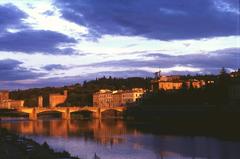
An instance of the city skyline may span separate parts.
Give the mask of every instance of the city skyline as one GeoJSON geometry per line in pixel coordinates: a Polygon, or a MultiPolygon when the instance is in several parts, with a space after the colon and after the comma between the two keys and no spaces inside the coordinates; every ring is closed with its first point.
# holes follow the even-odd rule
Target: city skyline
{"type": "Polygon", "coordinates": [[[23,89],[35,87],[56,86],[61,86],[80,82],[104,76],[125,77],[138,76],[142,77],[151,76],[161,68],[162,74],[214,74],[218,73],[221,67],[225,67],[229,71],[237,70],[240,66],[239,25],[239,2],[235,0],[202,0],[181,2],[177,1],[158,0],[146,1],[142,0],[122,1],[100,1],[94,0],[88,1],[44,0],[40,1],[34,0],[0,0],[0,89],[23,89]]]}

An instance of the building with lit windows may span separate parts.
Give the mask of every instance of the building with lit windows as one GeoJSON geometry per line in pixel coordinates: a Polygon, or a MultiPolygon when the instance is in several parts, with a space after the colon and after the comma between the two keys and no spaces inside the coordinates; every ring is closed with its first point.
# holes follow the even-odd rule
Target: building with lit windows
{"type": "Polygon", "coordinates": [[[115,91],[107,90],[101,90],[93,94],[93,106],[104,107],[124,106],[127,104],[135,102],[142,97],[145,91],[144,89],[140,88],[134,88],[130,90],[113,90],[115,91]]]}
{"type": "MultiPolygon", "coordinates": [[[[151,81],[151,90],[154,91],[165,90],[163,91],[174,90],[178,90],[183,88],[184,87],[188,88],[186,89],[195,88],[201,88],[205,86],[206,84],[207,83],[203,80],[192,79],[184,80],[179,77],[181,76],[160,76],[160,77],[151,81]]],[[[213,81],[208,81],[207,84],[211,84],[215,82],[213,81]]]]}

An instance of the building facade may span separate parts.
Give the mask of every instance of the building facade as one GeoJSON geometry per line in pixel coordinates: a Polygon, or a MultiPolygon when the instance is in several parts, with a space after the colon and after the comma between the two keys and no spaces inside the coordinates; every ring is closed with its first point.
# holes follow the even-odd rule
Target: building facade
{"type": "Polygon", "coordinates": [[[145,91],[141,88],[134,88],[130,90],[117,90],[113,91],[109,90],[101,90],[93,94],[93,106],[104,107],[105,107],[124,106],[129,103],[131,103],[135,102],[140,98],[142,97],[145,91]]]}
{"type": "Polygon", "coordinates": [[[24,105],[24,100],[13,100],[9,98],[9,91],[3,90],[5,91],[0,91],[0,109],[13,109],[21,107],[25,106],[24,105]]]}
{"type": "Polygon", "coordinates": [[[122,96],[121,99],[122,97],[121,101],[123,105],[128,103],[132,103],[135,102],[140,98],[141,98],[144,93],[144,90],[141,88],[134,88],[131,90],[127,90],[122,92],[122,96]]]}
{"type": "Polygon", "coordinates": [[[0,101],[7,100],[9,99],[9,92],[5,90],[1,91],[0,92],[0,101]]]}
{"type": "Polygon", "coordinates": [[[206,85],[205,81],[203,80],[192,79],[184,80],[181,79],[180,76],[162,76],[157,79],[152,80],[151,83],[151,90],[154,91],[162,90],[166,91],[171,90],[178,90],[183,88],[184,87],[188,88],[186,89],[193,88],[201,88],[206,85]]]}
{"type": "Polygon", "coordinates": [[[119,90],[120,91],[113,91],[113,99],[112,103],[113,101],[113,106],[121,106],[123,102],[122,101],[122,95],[123,91],[119,90]]]}
{"type": "Polygon", "coordinates": [[[205,81],[203,80],[189,79],[191,80],[186,81],[187,88],[192,88],[190,87],[195,88],[201,88],[206,85],[205,81]]]}
{"type": "Polygon", "coordinates": [[[151,89],[152,91],[165,90],[177,90],[182,88],[183,84],[184,83],[180,80],[180,76],[160,76],[159,78],[151,81],[151,89]]]}
{"type": "Polygon", "coordinates": [[[67,98],[67,90],[64,90],[64,94],[63,95],[61,94],[50,94],[49,97],[49,103],[50,107],[56,107],[56,106],[65,102],[67,98]]]}
{"type": "Polygon", "coordinates": [[[43,105],[43,96],[38,96],[38,107],[41,107],[42,109],[43,105]]]}
{"type": "Polygon", "coordinates": [[[17,108],[25,106],[24,105],[24,100],[14,100],[8,99],[10,100],[4,100],[0,102],[0,108],[5,109],[16,109],[17,108]]]}
{"type": "Polygon", "coordinates": [[[177,90],[182,88],[183,83],[180,81],[174,81],[176,82],[172,81],[160,81],[158,82],[159,88],[157,89],[166,90],[177,90]]]}
{"type": "Polygon", "coordinates": [[[238,70],[230,73],[230,77],[235,78],[240,77],[240,69],[238,69],[238,70]]]}
{"type": "Polygon", "coordinates": [[[93,96],[93,106],[108,107],[112,107],[113,105],[113,92],[111,90],[104,89],[100,90],[101,91],[95,93],[93,96]]]}

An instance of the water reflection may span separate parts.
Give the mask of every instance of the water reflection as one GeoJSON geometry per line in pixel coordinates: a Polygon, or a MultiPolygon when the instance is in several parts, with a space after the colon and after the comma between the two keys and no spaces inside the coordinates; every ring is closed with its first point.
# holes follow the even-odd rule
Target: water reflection
{"type": "Polygon", "coordinates": [[[41,143],[46,141],[57,150],[68,150],[72,155],[76,155],[82,158],[88,159],[92,158],[95,152],[103,159],[175,159],[173,158],[192,159],[217,159],[221,158],[228,159],[238,159],[240,156],[240,143],[238,142],[223,141],[212,138],[202,137],[192,137],[170,136],[162,136],[142,133],[134,128],[127,127],[123,121],[101,121],[97,120],[87,121],[73,120],[69,121],[65,120],[40,120],[36,121],[16,121],[12,122],[8,121],[1,121],[0,126],[30,137],[41,143]]]}

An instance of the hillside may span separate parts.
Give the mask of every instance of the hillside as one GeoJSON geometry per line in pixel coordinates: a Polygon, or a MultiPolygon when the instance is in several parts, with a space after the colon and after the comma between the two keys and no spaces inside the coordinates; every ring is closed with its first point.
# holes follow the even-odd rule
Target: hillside
{"type": "Polygon", "coordinates": [[[67,101],[62,105],[69,106],[75,106],[92,105],[92,94],[100,89],[108,89],[112,90],[119,89],[129,89],[137,87],[145,88],[149,88],[150,86],[150,82],[151,78],[143,78],[137,77],[125,78],[127,79],[121,78],[120,78],[105,77],[90,81],[86,81],[81,84],[78,83],[73,85],[60,87],[54,87],[36,88],[25,90],[20,90],[12,91],[9,96],[13,99],[21,99],[25,100],[25,106],[27,106],[32,107],[37,105],[37,97],[39,96],[43,96],[44,100],[44,106],[48,106],[49,100],[48,102],[48,98],[49,94],[54,93],[63,93],[63,90],[68,90],[68,97],[67,101]]]}

